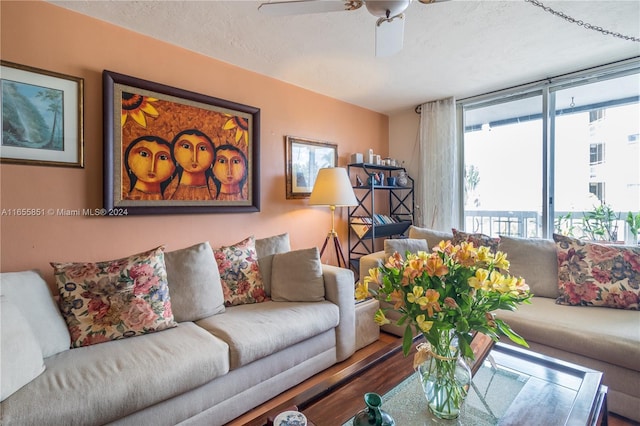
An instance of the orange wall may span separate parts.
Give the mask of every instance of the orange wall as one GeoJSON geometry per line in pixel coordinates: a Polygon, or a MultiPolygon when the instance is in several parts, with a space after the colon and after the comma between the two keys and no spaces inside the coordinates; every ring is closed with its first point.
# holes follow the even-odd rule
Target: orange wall
{"type": "MultiPolygon", "coordinates": [[[[1,217],[0,270],[4,272],[36,268],[43,272],[48,281],[52,281],[50,261],[96,261],[125,256],[162,244],[171,250],[208,240],[214,247],[235,242],[251,234],[261,237],[289,231],[293,248],[304,248],[321,244],[330,226],[328,209],[308,206],[308,200],[285,200],[285,172],[284,135],[292,135],[338,143],[339,165],[345,166],[352,152],[364,152],[371,147],[378,153],[386,154],[388,147],[388,117],[287,84],[40,1],[16,2],[2,0],[1,5],[1,59],[13,62],[84,78],[84,133],[85,167],[81,169],[4,164],[0,165],[0,209],[31,208],[77,209],[102,207],[102,92],[101,73],[105,69],[256,107],[261,109],[260,159],[261,209],[260,213],[107,217],[1,217]]],[[[346,251],[346,209],[338,209],[341,219],[337,226],[346,251]]],[[[325,261],[334,262],[331,255],[325,261]]]]}

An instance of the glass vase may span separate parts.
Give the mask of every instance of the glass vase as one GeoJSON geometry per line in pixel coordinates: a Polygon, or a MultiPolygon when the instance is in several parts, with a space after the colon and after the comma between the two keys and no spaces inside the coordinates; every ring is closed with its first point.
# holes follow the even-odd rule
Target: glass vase
{"type": "Polygon", "coordinates": [[[417,368],[419,376],[428,405],[429,411],[438,418],[450,420],[458,417],[463,403],[467,395],[471,380],[471,371],[464,358],[460,354],[456,339],[452,333],[445,331],[440,334],[437,344],[429,346],[430,354],[427,360],[420,364],[417,368]]]}
{"type": "Polygon", "coordinates": [[[408,178],[406,172],[403,170],[402,170],[398,172],[398,176],[397,177],[396,182],[398,186],[407,186],[408,184],[408,178]]]}

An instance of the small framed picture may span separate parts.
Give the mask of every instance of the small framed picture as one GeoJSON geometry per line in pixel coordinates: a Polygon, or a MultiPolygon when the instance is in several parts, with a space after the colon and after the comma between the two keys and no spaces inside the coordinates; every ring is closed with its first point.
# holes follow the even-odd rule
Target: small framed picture
{"type": "Polygon", "coordinates": [[[84,167],[83,146],[83,89],[84,79],[4,61],[0,61],[0,82],[2,93],[2,112],[0,120],[2,132],[0,143],[0,162],[50,166],[84,167]]]}
{"type": "Polygon", "coordinates": [[[285,142],[286,160],[286,199],[296,199],[309,198],[313,188],[319,168],[336,167],[338,159],[337,144],[301,138],[290,136],[286,136],[285,142]]]}

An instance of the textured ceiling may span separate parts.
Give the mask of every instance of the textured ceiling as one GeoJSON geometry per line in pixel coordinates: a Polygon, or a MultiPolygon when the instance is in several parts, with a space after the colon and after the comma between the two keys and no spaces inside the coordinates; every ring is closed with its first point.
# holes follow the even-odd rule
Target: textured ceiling
{"type": "MultiPolygon", "coordinates": [[[[92,1],[50,1],[55,4],[274,78],[335,98],[376,111],[390,114],[427,101],[452,96],[463,98],[640,55],[640,43],[607,36],[566,21],[522,0],[454,0],[428,5],[412,2],[406,12],[404,49],[394,56],[385,58],[374,57],[374,17],[363,7],[356,11],[277,17],[268,16],[258,11],[259,1],[240,0],[226,1],[92,1]]],[[[631,36],[640,37],[640,1],[593,0],[585,1],[544,1],[547,6],[590,24],[631,36]]]]}

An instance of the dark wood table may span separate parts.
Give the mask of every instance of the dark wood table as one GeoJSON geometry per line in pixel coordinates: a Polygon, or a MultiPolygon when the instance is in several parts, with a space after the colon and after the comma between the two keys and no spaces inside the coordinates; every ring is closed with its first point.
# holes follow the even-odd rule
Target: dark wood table
{"type": "MultiPolygon", "coordinates": [[[[486,336],[478,335],[472,346],[478,360],[484,359],[486,355],[492,364],[477,362],[471,366],[474,374],[482,367],[483,369],[496,367],[516,373],[522,377],[523,384],[517,393],[509,396],[510,405],[493,424],[510,425],[542,424],[547,425],[607,425],[606,387],[601,384],[603,373],[515,347],[499,343],[494,345],[486,336]]],[[[383,396],[394,391],[413,375],[412,356],[404,357],[399,346],[392,350],[374,354],[351,367],[342,373],[319,384],[295,397],[268,413],[272,419],[277,413],[294,408],[303,412],[307,418],[317,426],[340,426],[364,408],[363,394],[367,392],[375,392],[383,396]]],[[[248,424],[259,426],[267,424],[266,417],[248,424]]],[[[383,402],[383,408],[393,415],[393,406],[386,406],[383,402]]],[[[427,417],[426,400],[422,409],[427,417]]],[[[414,345],[420,342],[418,337],[414,345]]],[[[500,392],[494,389],[489,392],[500,392]]]]}

